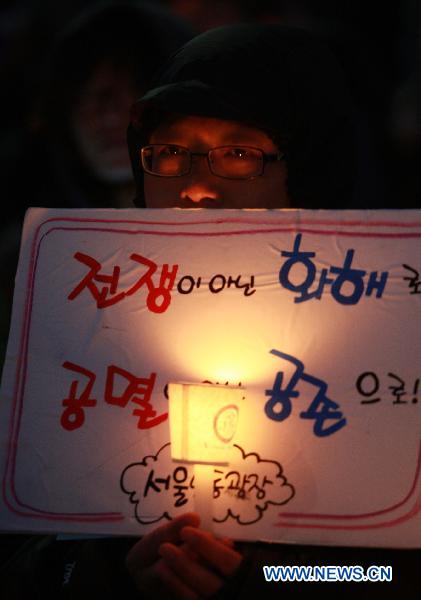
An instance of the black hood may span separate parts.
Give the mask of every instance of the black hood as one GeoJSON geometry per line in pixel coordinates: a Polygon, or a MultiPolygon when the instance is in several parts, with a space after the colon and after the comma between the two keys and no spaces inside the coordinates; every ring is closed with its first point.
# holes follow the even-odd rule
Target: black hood
{"type": "Polygon", "coordinates": [[[294,207],[325,208],[349,206],[353,194],[355,163],[354,119],[352,104],[343,73],[328,48],[310,33],[277,25],[233,25],[210,30],[194,38],[177,51],[161,72],[155,87],[148,92],[134,105],[128,133],[129,148],[137,187],[137,206],[144,206],[143,187],[143,175],[139,160],[139,148],[147,142],[150,134],[159,122],[161,111],[242,121],[266,131],[286,154],[288,173],[288,191],[294,207]]]}
{"type": "Polygon", "coordinates": [[[40,88],[42,116],[49,122],[53,119],[53,128],[60,127],[72,106],[79,98],[81,89],[99,64],[107,62],[126,70],[142,94],[150,87],[157,71],[176,50],[194,36],[195,32],[181,19],[173,15],[166,10],[146,2],[119,2],[115,0],[96,4],[81,10],[57,32],[49,49],[41,72],[35,73],[40,88]]]}
{"type": "MultiPolygon", "coordinates": [[[[154,76],[168,58],[183,44],[195,34],[185,22],[164,9],[147,2],[120,2],[113,0],[83,8],[55,36],[41,73],[37,73],[39,90],[35,97],[35,113],[38,130],[30,141],[40,155],[45,156],[44,161],[53,162],[53,176],[63,184],[65,197],[56,193],[56,202],[84,203],[108,206],[114,202],[114,185],[100,181],[86,163],[76,142],[72,115],[86,86],[100,65],[107,64],[125,75],[136,91],[133,99],[147,90],[152,84],[154,76]]],[[[45,181],[45,173],[38,176],[45,181]]],[[[40,190],[46,186],[41,182],[40,190]]]]}

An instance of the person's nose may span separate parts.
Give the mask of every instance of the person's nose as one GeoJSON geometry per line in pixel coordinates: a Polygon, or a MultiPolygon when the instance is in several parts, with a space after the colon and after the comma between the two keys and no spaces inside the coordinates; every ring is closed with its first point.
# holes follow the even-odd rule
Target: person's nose
{"type": "Polygon", "coordinates": [[[207,157],[201,155],[199,156],[192,156],[192,161],[191,170],[189,174],[185,176],[185,182],[180,191],[180,198],[185,206],[200,206],[206,208],[216,208],[221,207],[222,197],[219,188],[219,179],[210,170],[207,157]]]}

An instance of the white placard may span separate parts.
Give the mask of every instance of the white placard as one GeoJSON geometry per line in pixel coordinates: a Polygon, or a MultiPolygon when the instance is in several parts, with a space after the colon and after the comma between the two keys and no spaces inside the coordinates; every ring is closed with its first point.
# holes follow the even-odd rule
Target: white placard
{"type": "Polygon", "coordinates": [[[166,387],[171,380],[240,385],[245,387],[245,408],[241,410],[234,460],[228,467],[214,467],[212,511],[214,531],[237,538],[306,543],[402,547],[421,547],[421,425],[421,211],[353,211],[59,210],[31,209],[26,217],[16,284],[11,331],[2,381],[0,412],[2,495],[0,526],[3,530],[140,535],[175,515],[195,509],[193,465],[171,462],[166,387]]]}

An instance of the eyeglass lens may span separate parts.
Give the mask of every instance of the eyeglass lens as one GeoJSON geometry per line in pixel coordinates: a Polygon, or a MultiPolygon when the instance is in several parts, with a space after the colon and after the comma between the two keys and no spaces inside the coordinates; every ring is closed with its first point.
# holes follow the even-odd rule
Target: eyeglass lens
{"type": "MultiPolygon", "coordinates": [[[[263,152],[259,149],[247,147],[225,146],[212,149],[208,152],[209,166],[213,174],[223,177],[243,179],[262,174],[263,167],[263,152]]],[[[161,176],[179,176],[189,173],[191,166],[191,157],[195,155],[186,148],[174,145],[162,145],[156,144],[143,148],[141,153],[143,167],[147,172],[161,176]]]]}

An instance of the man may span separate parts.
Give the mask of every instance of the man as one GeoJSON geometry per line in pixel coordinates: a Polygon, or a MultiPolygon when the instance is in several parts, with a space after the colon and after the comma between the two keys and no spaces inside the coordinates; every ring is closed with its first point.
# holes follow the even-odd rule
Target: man
{"type": "Polygon", "coordinates": [[[238,25],[218,28],[201,34],[182,47],[166,65],[156,85],[134,107],[128,134],[129,149],[136,182],[138,206],[182,206],[181,199],[175,201],[178,187],[193,175],[196,168],[202,168],[199,179],[210,170],[215,177],[213,183],[224,196],[228,188],[234,190],[230,202],[209,203],[209,206],[279,208],[287,205],[303,208],[344,208],[353,206],[356,155],[354,113],[345,79],[334,58],[321,43],[308,33],[275,25],[238,25]],[[234,181],[212,172],[212,156],[207,160],[194,156],[192,172],[165,177],[165,173],[151,172],[141,155],[141,148],[156,143],[181,145],[192,144],[191,151],[196,152],[222,145],[256,146],[267,154],[280,153],[279,160],[264,164],[262,172],[234,181]],[[255,195],[275,173],[284,178],[271,198],[260,199],[255,195]],[[247,190],[247,199],[241,200],[247,190]]]}
{"type": "MultiPolygon", "coordinates": [[[[209,31],[193,39],[175,54],[162,73],[157,86],[148,92],[134,107],[128,134],[129,147],[137,188],[137,205],[152,208],[240,208],[269,209],[295,207],[316,208],[344,207],[352,204],[355,160],[353,112],[342,73],[327,50],[307,33],[278,26],[237,25],[209,31]]],[[[147,596],[165,589],[180,598],[211,597],[220,592],[234,597],[236,583],[250,575],[251,562],[227,540],[221,540],[200,529],[198,514],[188,513],[148,534],[132,548],[127,558],[127,566],[138,588],[147,596]]],[[[245,553],[257,551],[253,545],[245,545],[245,553]]],[[[279,545],[274,553],[279,563],[279,545]]]]}
{"type": "MultiPolygon", "coordinates": [[[[356,163],[354,112],[343,74],[328,50],[308,33],[275,25],[237,25],[211,30],[193,39],[179,50],[166,65],[156,85],[134,107],[128,134],[129,147],[137,189],[136,205],[151,208],[175,207],[186,208],[349,208],[360,205],[354,191],[356,163]]],[[[262,569],[264,564],[361,564],[394,564],[394,582],[376,584],[376,593],[384,597],[418,598],[415,579],[410,570],[417,560],[415,552],[410,555],[381,549],[291,546],[276,544],[245,544],[234,546],[229,540],[216,538],[208,532],[201,530],[198,515],[188,512],[145,536],[133,546],[125,563],[143,597],[177,597],[189,600],[202,597],[250,597],[263,592],[265,597],[303,597],[327,592],[323,583],[264,584],[262,569]]],[[[340,593],[342,598],[373,598],[372,584],[329,583],[329,591],[340,593]]]]}

